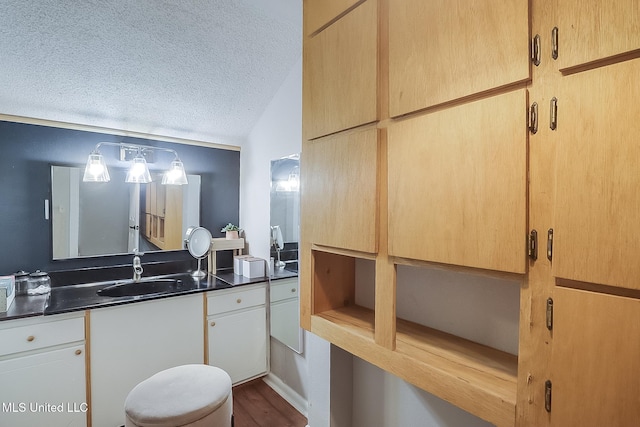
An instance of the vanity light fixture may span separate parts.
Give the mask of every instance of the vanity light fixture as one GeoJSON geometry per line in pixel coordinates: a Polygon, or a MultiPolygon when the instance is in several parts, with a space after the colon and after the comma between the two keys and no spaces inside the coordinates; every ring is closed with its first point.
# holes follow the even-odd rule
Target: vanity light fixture
{"type": "Polygon", "coordinates": [[[110,177],[103,156],[99,152],[97,148],[89,155],[86,166],[83,178],[83,182],[110,182],[110,177]]]}
{"type": "Polygon", "coordinates": [[[188,183],[186,173],[184,169],[183,163],[177,158],[171,162],[170,169],[163,174],[162,184],[171,185],[183,185],[188,183]]]}
{"type": "Polygon", "coordinates": [[[130,161],[130,165],[126,176],[125,182],[130,183],[150,183],[152,179],[147,163],[147,158],[153,163],[153,155],[154,151],[166,151],[174,154],[175,158],[171,163],[170,167],[164,174],[161,183],[167,185],[183,185],[188,184],[187,178],[183,163],[180,160],[176,151],[171,149],[122,143],[99,142],[89,156],[83,177],[83,182],[109,182],[110,178],[108,170],[103,156],[98,149],[102,146],[115,146],[120,148],[120,160],[130,161]]]}
{"type": "Polygon", "coordinates": [[[145,159],[140,152],[133,159],[129,168],[127,172],[125,182],[130,183],[148,183],[152,181],[150,173],[145,159]]]}

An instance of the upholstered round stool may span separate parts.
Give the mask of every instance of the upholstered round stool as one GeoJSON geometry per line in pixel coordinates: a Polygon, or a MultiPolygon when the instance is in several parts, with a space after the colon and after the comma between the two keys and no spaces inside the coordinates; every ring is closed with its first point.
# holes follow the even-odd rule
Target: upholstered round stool
{"type": "Polygon", "coordinates": [[[233,408],[231,382],[229,375],[222,369],[206,365],[194,364],[175,367],[160,372],[141,382],[131,390],[125,401],[126,427],[180,427],[184,426],[195,427],[232,427],[232,416],[233,408]]]}

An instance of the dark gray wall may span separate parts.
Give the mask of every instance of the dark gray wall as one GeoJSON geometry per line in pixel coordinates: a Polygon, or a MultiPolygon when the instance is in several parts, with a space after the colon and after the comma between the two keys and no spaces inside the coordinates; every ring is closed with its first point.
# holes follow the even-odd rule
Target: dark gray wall
{"type": "MultiPolygon", "coordinates": [[[[228,222],[239,223],[240,152],[106,134],[0,121],[0,275],[9,274],[19,270],[32,271],[36,270],[55,271],[102,266],[129,264],[132,256],[126,255],[52,261],[51,236],[51,222],[44,217],[44,199],[51,199],[51,173],[50,168],[52,164],[84,167],[88,155],[98,142],[122,142],[175,149],[184,163],[187,173],[200,175],[202,179],[200,225],[210,230],[214,237],[222,236],[219,230],[228,222]]],[[[186,251],[144,254],[143,262],[179,260],[191,258],[186,251]]],[[[102,147],[101,151],[110,167],[117,155],[117,147],[102,147]]],[[[156,166],[150,165],[150,170],[161,169],[171,161],[171,156],[167,153],[166,161],[157,156],[156,166]]],[[[231,257],[224,253],[218,261],[222,267],[231,265],[231,257]]]]}

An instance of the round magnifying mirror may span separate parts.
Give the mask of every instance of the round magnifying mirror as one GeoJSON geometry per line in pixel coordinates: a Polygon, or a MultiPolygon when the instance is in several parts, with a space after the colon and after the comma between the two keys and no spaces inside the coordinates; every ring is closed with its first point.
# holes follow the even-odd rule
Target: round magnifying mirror
{"type": "Polygon", "coordinates": [[[206,276],[205,272],[201,270],[201,260],[209,254],[212,237],[210,232],[205,228],[197,226],[199,227],[189,227],[186,232],[185,239],[185,245],[191,255],[198,260],[198,267],[197,271],[193,272],[192,276],[200,278],[206,276]]]}

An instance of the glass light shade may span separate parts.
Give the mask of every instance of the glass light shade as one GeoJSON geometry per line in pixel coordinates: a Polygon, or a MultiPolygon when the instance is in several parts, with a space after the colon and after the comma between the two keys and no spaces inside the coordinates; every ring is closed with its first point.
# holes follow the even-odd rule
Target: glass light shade
{"type": "Polygon", "coordinates": [[[130,167],[127,173],[126,177],[125,182],[130,183],[149,183],[152,181],[151,177],[146,161],[143,157],[139,155],[133,159],[130,167]]]}
{"type": "Polygon", "coordinates": [[[162,181],[162,184],[169,185],[184,185],[188,184],[187,177],[184,168],[183,164],[178,158],[172,162],[169,170],[164,173],[162,181]]]}
{"type": "Polygon", "coordinates": [[[110,176],[102,155],[98,152],[94,152],[89,155],[85,169],[83,177],[83,182],[110,182],[110,176]]]}

